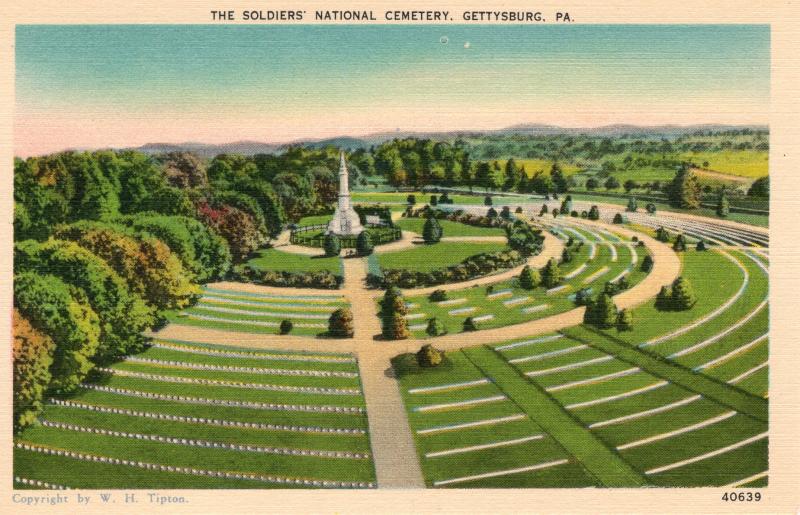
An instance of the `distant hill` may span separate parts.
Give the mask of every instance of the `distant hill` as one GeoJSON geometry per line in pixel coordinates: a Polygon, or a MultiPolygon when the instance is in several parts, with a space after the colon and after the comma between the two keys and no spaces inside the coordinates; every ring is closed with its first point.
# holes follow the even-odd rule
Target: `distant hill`
{"type": "Polygon", "coordinates": [[[358,137],[342,136],[316,140],[301,140],[284,143],[273,143],[253,141],[240,141],[222,144],[208,144],[196,142],[174,143],[149,143],[134,149],[150,154],[155,154],[179,151],[189,151],[203,157],[212,157],[222,153],[233,153],[245,155],[279,153],[291,146],[301,145],[316,148],[322,148],[329,145],[350,150],[370,147],[393,139],[410,137],[449,140],[459,137],[475,137],[491,135],[526,135],[530,136],[565,135],[590,135],[604,137],[618,137],[624,135],[647,137],[675,137],[699,131],[721,131],[746,129],[761,130],[768,130],[768,126],[758,125],[728,125],[718,124],[642,126],[623,124],[610,125],[596,128],[571,128],[540,124],[521,124],[495,130],[467,130],[440,132],[408,131],[391,131],[376,133],[358,137]]]}

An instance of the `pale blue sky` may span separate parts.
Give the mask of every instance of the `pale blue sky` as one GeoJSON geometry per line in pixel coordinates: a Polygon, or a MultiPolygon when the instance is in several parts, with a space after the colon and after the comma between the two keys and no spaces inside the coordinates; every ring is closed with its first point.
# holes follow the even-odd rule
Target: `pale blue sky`
{"type": "Polygon", "coordinates": [[[243,138],[276,141],[387,130],[495,128],[525,122],[586,127],[608,123],[764,123],[768,122],[770,53],[769,27],[764,25],[674,26],[589,25],[379,26],[358,25],[298,26],[253,25],[225,26],[179,25],[165,26],[38,26],[17,26],[16,41],[18,146],[34,152],[67,146],[135,145],[148,141],[230,141],[243,138]]]}

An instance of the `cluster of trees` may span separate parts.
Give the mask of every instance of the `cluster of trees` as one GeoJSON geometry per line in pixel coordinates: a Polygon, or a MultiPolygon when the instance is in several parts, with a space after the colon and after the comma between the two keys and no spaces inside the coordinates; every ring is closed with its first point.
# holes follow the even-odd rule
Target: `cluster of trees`
{"type": "Polygon", "coordinates": [[[612,297],[606,293],[601,293],[597,298],[589,302],[585,310],[583,323],[596,326],[603,329],[607,329],[615,327],[620,331],[625,331],[632,330],[633,320],[631,312],[627,309],[619,310],[612,297]]]}
{"type": "MultiPolygon", "coordinates": [[[[266,155],[251,156],[219,155],[208,162],[184,151],[154,156],[135,151],[64,152],[14,161],[14,228],[15,232],[14,291],[14,423],[17,430],[34,421],[45,394],[68,394],[78,388],[94,367],[143,349],[147,343],[141,332],[163,323],[163,311],[183,308],[195,302],[201,291],[196,284],[217,280],[284,228],[288,222],[329,209],[337,194],[338,152],[332,148],[317,150],[293,148],[278,156],[266,155]]],[[[328,272],[316,272],[303,277],[265,271],[256,279],[262,283],[336,288],[342,279],[328,272]]],[[[257,271],[240,266],[234,275],[255,276],[257,271]]]]}
{"type": "Polygon", "coordinates": [[[265,270],[246,264],[234,266],[231,274],[232,280],[270,286],[302,288],[329,289],[339,289],[343,281],[343,277],[326,270],[299,272],[265,270]]]}
{"type": "Polygon", "coordinates": [[[685,277],[680,276],[670,285],[663,286],[657,295],[655,301],[655,307],[660,310],[665,311],[681,311],[690,309],[696,304],[697,300],[694,290],[690,282],[685,277]]]}
{"type": "Polygon", "coordinates": [[[339,308],[330,315],[328,323],[328,335],[337,338],[352,338],[354,334],[354,325],[352,311],[348,308],[339,308]]]}

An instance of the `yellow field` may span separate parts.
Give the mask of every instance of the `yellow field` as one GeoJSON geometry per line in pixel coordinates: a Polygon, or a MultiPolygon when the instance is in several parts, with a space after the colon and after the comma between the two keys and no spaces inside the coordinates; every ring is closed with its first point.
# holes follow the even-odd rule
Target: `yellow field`
{"type": "Polygon", "coordinates": [[[721,173],[754,179],[768,175],[768,152],[762,151],[745,150],[745,151],[689,152],[679,155],[682,160],[689,160],[701,167],[705,161],[709,162],[707,169],[721,173]]]}
{"type": "MultiPolygon", "coordinates": [[[[540,171],[549,172],[553,163],[551,160],[520,158],[514,158],[518,166],[524,166],[526,172],[529,177],[533,176],[536,172],[540,171]]],[[[565,176],[572,175],[580,171],[580,168],[572,164],[564,162],[558,162],[565,176]]],[[[496,161],[503,169],[505,166],[507,161],[506,159],[492,161],[492,166],[496,161]]]]}

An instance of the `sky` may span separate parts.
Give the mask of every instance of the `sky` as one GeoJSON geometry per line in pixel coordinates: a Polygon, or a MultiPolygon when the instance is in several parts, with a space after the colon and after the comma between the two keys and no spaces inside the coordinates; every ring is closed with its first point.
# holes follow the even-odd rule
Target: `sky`
{"type": "Polygon", "coordinates": [[[737,124],[767,124],[769,112],[770,33],[767,25],[391,25],[23,25],[16,28],[15,154],[23,157],[71,148],[130,147],[152,142],[171,143],[187,142],[222,143],[244,140],[279,142],[391,131],[435,131],[496,129],[527,122],[571,127],[590,127],[622,123],[642,125],[714,123],[737,124]]]}

